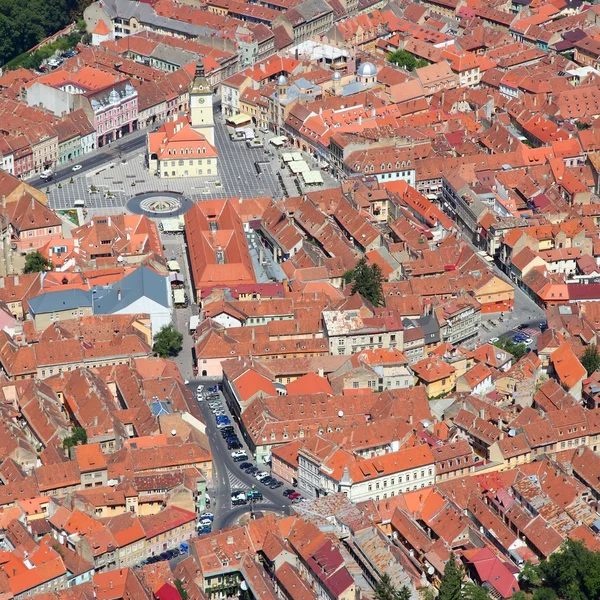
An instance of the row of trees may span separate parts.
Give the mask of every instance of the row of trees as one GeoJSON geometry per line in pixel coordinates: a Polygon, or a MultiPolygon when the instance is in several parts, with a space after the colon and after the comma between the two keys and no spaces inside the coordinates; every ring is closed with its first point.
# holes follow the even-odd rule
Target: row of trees
{"type": "MultiPolygon", "coordinates": [[[[591,600],[600,598],[600,553],[588,549],[579,541],[567,540],[560,551],[551,555],[549,559],[535,566],[527,563],[519,575],[519,583],[521,590],[512,596],[512,600],[591,600]]],[[[472,583],[464,583],[464,570],[452,554],[446,565],[441,583],[437,600],[490,600],[486,589],[472,583]]],[[[398,600],[393,598],[379,598],[376,600],[398,600]]]]}
{"type": "Polygon", "coordinates": [[[81,16],[84,9],[90,4],[92,0],[0,0],[0,66],[5,64],[13,58],[27,51],[44,39],[62,29],[81,16]]]}

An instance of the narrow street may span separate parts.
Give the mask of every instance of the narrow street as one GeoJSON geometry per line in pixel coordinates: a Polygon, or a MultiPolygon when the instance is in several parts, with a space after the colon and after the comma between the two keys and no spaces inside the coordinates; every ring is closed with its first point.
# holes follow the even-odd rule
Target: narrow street
{"type": "MultiPolygon", "coordinates": [[[[213,456],[213,481],[209,492],[211,499],[211,511],[214,515],[213,530],[234,524],[245,514],[252,512],[268,511],[289,514],[291,502],[287,497],[283,496],[283,492],[289,485],[284,482],[283,486],[277,489],[271,489],[238,467],[241,463],[235,462],[231,456],[231,452],[216,425],[215,418],[210,409],[208,400],[199,402],[199,407],[206,426],[206,432],[213,456]],[[252,505],[248,504],[232,507],[231,500],[231,491],[248,491],[254,488],[261,492],[264,500],[252,505]]],[[[247,462],[255,464],[250,451],[243,441],[243,437],[239,432],[239,428],[228,409],[222,393],[220,393],[221,403],[226,413],[229,417],[248,456],[247,462]]],[[[194,380],[190,382],[189,387],[195,398],[198,384],[202,383],[206,387],[213,384],[209,381],[194,380]]],[[[269,472],[268,465],[256,465],[263,471],[269,472]]]]}

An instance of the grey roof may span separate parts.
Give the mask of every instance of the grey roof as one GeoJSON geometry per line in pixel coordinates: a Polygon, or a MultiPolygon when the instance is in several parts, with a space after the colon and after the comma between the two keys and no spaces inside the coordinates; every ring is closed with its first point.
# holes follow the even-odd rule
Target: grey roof
{"type": "Polygon", "coordinates": [[[439,323],[434,315],[426,315],[418,318],[417,321],[419,325],[422,329],[425,335],[425,343],[428,344],[440,341],[440,336],[439,323]]]}
{"type": "Polygon", "coordinates": [[[333,13],[333,9],[323,0],[306,0],[293,8],[308,22],[320,15],[329,13],[329,12],[333,13]]]}
{"type": "Polygon", "coordinates": [[[369,88],[361,82],[357,81],[354,81],[342,87],[342,96],[347,96],[355,94],[363,91],[369,88]]]}
{"type": "Polygon", "coordinates": [[[146,297],[166,308],[170,308],[169,287],[167,283],[167,278],[146,267],[140,267],[120,281],[108,286],[96,286],[92,292],[93,300],[94,314],[114,314],[126,308],[141,298],[146,297]]]}
{"type": "Polygon", "coordinates": [[[151,5],[144,2],[133,2],[130,0],[103,0],[103,8],[111,19],[122,18],[129,20],[131,17],[135,17],[142,25],[149,25],[152,27],[176,32],[193,37],[203,35],[209,36],[217,32],[207,27],[198,26],[168,18],[158,15],[151,5]]]}
{"type": "Polygon", "coordinates": [[[45,293],[28,300],[29,312],[34,316],[40,314],[70,310],[92,306],[92,297],[91,292],[76,289],[74,290],[68,290],[45,293]]]}
{"type": "Polygon", "coordinates": [[[153,52],[151,53],[151,57],[157,60],[176,65],[181,67],[190,63],[198,60],[198,53],[194,53],[161,43],[157,45],[153,52]]]}

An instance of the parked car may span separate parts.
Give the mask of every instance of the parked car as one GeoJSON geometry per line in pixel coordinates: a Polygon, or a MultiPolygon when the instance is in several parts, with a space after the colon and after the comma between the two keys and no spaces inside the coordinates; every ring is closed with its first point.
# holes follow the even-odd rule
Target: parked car
{"type": "Polygon", "coordinates": [[[491,339],[490,337],[489,343],[494,344],[500,341],[501,340],[497,337],[492,337],[491,339]]]}
{"type": "Polygon", "coordinates": [[[292,488],[287,488],[283,493],[284,496],[288,497],[292,494],[296,493],[295,490],[291,489],[292,488]]]}
{"type": "Polygon", "coordinates": [[[260,480],[262,484],[267,486],[272,482],[275,480],[270,476],[268,476],[260,480]]]}
{"type": "Polygon", "coordinates": [[[288,495],[288,497],[292,500],[293,500],[297,499],[301,497],[301,495],[299,492],[295,491],[294,492],[288,495]]]}
{"type": "Polygon", "coordinates": [[[211,521],[214,520],[214,514],[210,512],[206,512],[202,514],[201,517],[202,518],[210,519],[211,521]]]}
{"type": "Polygon", "coordinates": [[[278,488],[283,486],[283,482],[281,481],[275,480],[275,488],[278,488]]]}
{"type": "Polygon", "coordinates": [[[240,469],[244,470],[252,466],[250,462],[244,461],[239,466],[240,469]]]}

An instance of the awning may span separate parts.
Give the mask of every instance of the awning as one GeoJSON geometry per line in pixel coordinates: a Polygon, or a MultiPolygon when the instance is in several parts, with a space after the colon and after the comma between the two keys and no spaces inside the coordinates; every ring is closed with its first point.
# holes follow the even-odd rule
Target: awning
{"type": "Polygon", "coordinates": [[[291,162],[294,160],[293,155],[292,153],[282,153],[282,155],[281,155],[284,162],[287,163],[291,162]]]}
{"type": "Polygon", "coordinates": [[[304,172],[301,174],[305,184],[323,184],[323,179],[320,172],[315,170],[304,172]]]}
{"type": "Polygon", "coordinates": [[[244,113],[240,113],[227,118],[227,122],[237,127],[243,124],[246,124],[252,121],[252,117],[244,113]]]}
{"type": "Polygon", "coordinates": [[[180,271],[180,267],[179,263],[175,260],[169,260],[167,263],[168,270],[171,271],[175,271],[179,272],[180,271]]]}
{"type": "Polygon", "coordinates": [[[294,152],[292,154],[291,152],[292,160],[297,161],[302,161],[304,160],[301,152],[294,152]]]}
{"type": "Polygon", "coordinates": [[[287,142],[287,138],[284,136],[278,136],[280,137],[275,137],[270,140],[271,144],[278,147],[281,146],[287,142]]]}
{"type": "Polygon", "coordinates": [[[310,171],[310,167],[306,162],[302,161],[295,161],[288,163],[288,165],[293,174],[297,174],[306,172],[310,171]]]}
{"type": "Polygon", "coordinates": [[[169,279],[170,283],[183,283],[184,280],[183,277],[180,273],[176,272],[170,272],[169,275],[169,279]]]}
{"type": "Polygon", "coordinates": [[[175,305],[180,304],[184,304],[186,303],[185,296],[185,291],[182,289],[177,289],[173,290],[173,297],[175,305]]]}
{"type": "Polygon", "coordinates": [[[180,232],[184,230],[184,220],[182,215],[178,217],[169,219],[165,219],[161,220],[162,230],[166,233],[170,232],[171,233],[180,232]]]}

